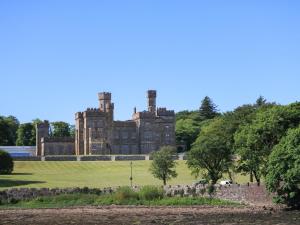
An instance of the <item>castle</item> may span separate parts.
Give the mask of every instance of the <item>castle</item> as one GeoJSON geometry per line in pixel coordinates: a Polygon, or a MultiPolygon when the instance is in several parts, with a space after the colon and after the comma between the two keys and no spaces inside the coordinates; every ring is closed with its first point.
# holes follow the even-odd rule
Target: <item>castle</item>
{"type": "Polygon", "coordinates": [[[150,152],[158,150],[161,146],[168,145],[175,147],[175,111],[156,107],[156,90],[150,90],[147,92],[148,106],[148,111],[137,112],[135,107],[131,120],[123,121],[114,121],[114,105],[111,101],[111,93],[103,92],[98,94],[99,104],[99,108],[89,108],[83,112],[77,112],[75,115],[75,140],[72,138],[59,138],[49,137],[49,122],[45,121],[37,126],[37,155],[96,155],[119,154],[149,154],[150,152]]]}

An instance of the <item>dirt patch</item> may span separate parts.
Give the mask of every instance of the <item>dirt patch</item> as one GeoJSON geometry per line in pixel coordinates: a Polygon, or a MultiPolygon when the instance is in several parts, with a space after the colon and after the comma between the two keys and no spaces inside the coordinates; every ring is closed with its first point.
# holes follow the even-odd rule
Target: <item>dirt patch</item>
{"type": "Polygon", "coordinates": [[[217,224],[225,224],[229,225],[238,224],[258,224],[300,224],[300,211],[284,211],[279,209],[258,207],[212,207],[208,206],[186,207],[158,207],[114,206],[108,206],[104,207],[86,207],[78,208],[48,209],[0,210],[0,224],[36,224],[49,224],[53,225],[58,224],[116,224],[120,225],[139,224],[217,224]]]}

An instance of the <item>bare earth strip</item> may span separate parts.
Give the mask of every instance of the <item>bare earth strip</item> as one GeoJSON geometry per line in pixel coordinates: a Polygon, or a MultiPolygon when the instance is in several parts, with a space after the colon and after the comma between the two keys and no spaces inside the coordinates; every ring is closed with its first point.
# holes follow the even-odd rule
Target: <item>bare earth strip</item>
{"type": "Polygon", "coordinates": [[[119,206],[106,206],[104,207],[90,207],[55,209],[36,209],[0,210],[0,224],[36,224],[47,224],[51,225],[60,224],[126,224],[190,224],[226,224],[230,225],[237,224],[273,224],[300,224],[300,211],[284,211],[276,209],[264,209],[260,207],[212,207],[208,206],[186,207],[153,207],[119,206]]]}

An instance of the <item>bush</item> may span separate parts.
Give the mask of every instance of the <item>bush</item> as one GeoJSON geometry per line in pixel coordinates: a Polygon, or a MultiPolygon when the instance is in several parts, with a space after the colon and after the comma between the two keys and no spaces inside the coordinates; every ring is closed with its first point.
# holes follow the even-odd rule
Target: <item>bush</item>
{"type": "Polygon", "coordinates": [[[14,165],[13,160],[9,153],[6,152],[2,150],[0,150],[0,174],[11,174],[13,170],[14,165]]]}
{"type": "Polygon", "coordinates": [[[158,199],[162,199],[164,194],[164,190],[160,187],[152,186],[148,185],[150,186],[146,186],[142,187],[140,191],[139,190],[139,195],[140,199],[149,201],[152,200],[158,199]]]}
{"type": "Polygon", "coordinates": [[[120,203],[125,202],[123,201],[138,200],[138,193],[134,192],[130,187],[126,186],[125,186],[117,189],[115,193],[113,195],[114,200],[120,203]]]}

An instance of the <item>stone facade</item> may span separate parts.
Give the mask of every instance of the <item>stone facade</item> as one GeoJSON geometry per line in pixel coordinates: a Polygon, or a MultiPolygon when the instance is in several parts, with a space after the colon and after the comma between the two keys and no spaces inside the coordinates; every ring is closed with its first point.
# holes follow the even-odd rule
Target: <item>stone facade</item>
{"type": "Polygon", "coordinates": [[[111,93],[103,92],[98,94],[99,102],[99,108],[87,109],[86,111],[76,113],[76,124],[75,151],[77,155],[110,154],[147,154],[158,149],[164,145],[170,145],[175,147],[175,114],[173,110],[168,110],[165,108],[156,108],[156,91],[152,90],[147,91],[148,103],[148,111],[137,112],[134,108],[132,119],[127,121],[113,121],[114,109],[114,105],[111,101],[111,93]]]}
{"type": "Polygon", "coordinates": [[[99,108],[89,108],[83,112],[77,112],[75,115],[75,145],[73,139],[63,138],[60,140],[49,137],[49,122],[45,121],[37,126],[37,155],[92,155],[129,154],[149,154],[150,152],[158,150],[161,146],[168,145],[175,147],[175,111],[156,107],[156,90],[150,90],[147,92],[148,106],[147,111],[137,112],[135,107],[131,120],[123,121],[114,121],[114,105],[111,101],[111,93],[103,92],[98,94],[99,104],[99,108]]]}

